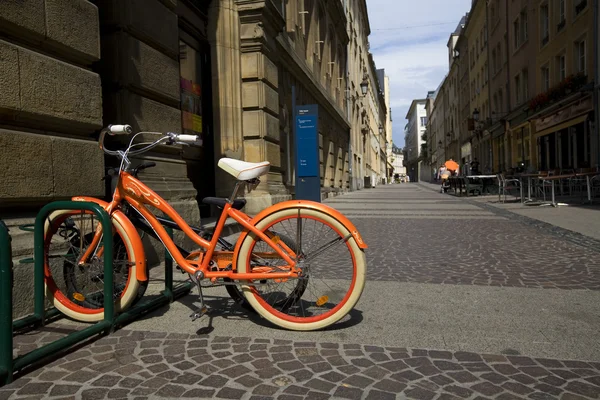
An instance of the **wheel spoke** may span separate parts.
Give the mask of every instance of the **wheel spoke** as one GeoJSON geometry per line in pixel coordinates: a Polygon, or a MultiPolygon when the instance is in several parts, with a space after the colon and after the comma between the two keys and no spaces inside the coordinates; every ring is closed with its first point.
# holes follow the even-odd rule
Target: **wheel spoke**
{"type": "Polygon", "coordinates": [[[343,244],[352,237],[352,234],[349,234],[345,237],[339,237],[334,239],[322,246],[318,249],[306,256],[304,260],[306,262],[308,262],[325,251],[337,245],[342,244],[343,244]]]}

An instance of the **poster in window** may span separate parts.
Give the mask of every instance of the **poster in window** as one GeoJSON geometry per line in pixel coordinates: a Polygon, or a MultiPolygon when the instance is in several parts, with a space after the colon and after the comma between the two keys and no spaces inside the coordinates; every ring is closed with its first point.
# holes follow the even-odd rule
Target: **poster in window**
{"type": "Polygon", "coordinates": [[[200,57],[197,51],[183,42],[180,42],[180,80],[182,123],[183,133],[202,136],[203,131],[202,116],[202,101],[201,70],[200,57]]]}

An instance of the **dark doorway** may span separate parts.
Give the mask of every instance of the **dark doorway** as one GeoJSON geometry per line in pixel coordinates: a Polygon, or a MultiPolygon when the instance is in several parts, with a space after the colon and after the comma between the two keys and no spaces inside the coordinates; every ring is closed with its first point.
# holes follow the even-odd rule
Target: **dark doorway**
{"type": "Polygon", "coordinates": [[[215,195],[215,187],[214,136],[212,120],[213,111],[212,102],[210,47],[206,37],[206,15],[203,11],[186,1],[178,3],[178,10],[180,31],[179,48],[182,133],[197,135],[202,138],[202,145],[184,149],[184,156],[188,169],[188,176],[197,191],[197,199],[201,218],[211,217],[211,207],[202,203],[202,198],[215,195]]]}

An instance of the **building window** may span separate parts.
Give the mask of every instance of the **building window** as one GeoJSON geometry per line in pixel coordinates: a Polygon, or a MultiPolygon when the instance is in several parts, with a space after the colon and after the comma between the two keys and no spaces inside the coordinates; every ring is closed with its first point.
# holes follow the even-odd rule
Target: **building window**
{"type": "MultiPolygon", "coordinates": [[[[505,61],[503,63],[502,48],[501,43],[498,43],[497,48],[497,56],[498,66],[497,71],[499,71],[503,65],[504,65],[505,61]]],[[[508,51],[508,46],[507,48],[507,53],[508,51]]]]}
{"type": "Polygon", "coordinates": [[[521,20],[521,26],[522,42],[525,42],[528,38],[528,19],[527,10],[525,9],[521,12],[520,16],[521,20]]]}
{"type": "Polygon", "coordinates": [[[549,90],[550,86],[550,73],[549,66],[547,65],[541,68],[541,78],[542,90],[545,91],[549,90]]]}
{"type": "Polygon", "coordinates": [[[561,82],[566,78],[566,58],[565,53],[561,55],[557,56],[556,60],[557,60],[558,81],[561,82]]]}
{"type": "Polygon", "coordinates": [[[547,2],[540,7],[540,27],[541,47],[545,46],[549,40],[549,7],[547,2]]]}
{"type": "Polygon", "coordinates": [[[525,8],[519,15],[513,24],[513,29],[515,50],[519,48],[528,38],[528,22],[527,11],[525,8]]]}
{"type": "Polygon", "coordinates": [[[489,82],[488,81],[488,74],[489,76],[488,69],[488,65],[487,60],[484,65],[484,75],[485,83],[489,82]]]}
{"type": "Polygon", "coordinates": [[[519,28],[519,20],[517,17],[517,21],[516,19],[513,24],[513,28],[514,44],[515,50],[518,49],[519,45],[520,45],[519,28]]]}
{"type": "Polygon", "coordinates": [[[422,127],[426,126],[427,122],[427,117],[421,117],[420,120],[421,121],[421,125],[422,127]]]}
{"type": "Polygon", "coordinates": [[[516,104],[520,104],[521,102],[521,82],[520,75],[517,75],[515,78],[515,84],[514,86],[515,88],[516,104]]]}
{"type": "Polygon", "coordinates": [[[203,131],[202,92],[202,65],[200,53],[183,41],[179,41],[180,65],[180,81],[182,121],[182,133],[186,134],[202,136],[203,131]]]}
{"type": "Polygon", "coordinates": [[[586,55],[585,40],[581,40],[583,41],[576,42],[575,47],[576,67],[576,71],[585,74],[586,72],[586,55]]]}
{"type": "Polygon", "coordinates": [[[575,12],[575,16],[577,16],[581,13],[583,12],[583,11],[587,6],[588,1],[586,0],[574,0],[575,12]]]}
{"type": "Polygon", "coordinates": [[[493,100],[494,113],[498,113],[498,95],[494,93],[493,100]]]}
{"type": "Polygon", "coordinates": [[[502,113],[504,108],[503,105],[503,93],[501,89],[498,94],[498,101],[499,105],[498,110],[501,114],[502,113]]]}
{"type": "Polygon", "coordinates": [[[528,100],[529,96],[528,89],[528,70],[524,69],[521,73],[522,77],[521,81],[522,87],[522,101],[524,101],[528,100]]]}
{"type": "Polygon", "coordinates": [[[559,19],[557,27],[557,31],[561,31],[564,27],[566,23],[566,5],[565,0],[560,0],[559,3],[559,19]]]}

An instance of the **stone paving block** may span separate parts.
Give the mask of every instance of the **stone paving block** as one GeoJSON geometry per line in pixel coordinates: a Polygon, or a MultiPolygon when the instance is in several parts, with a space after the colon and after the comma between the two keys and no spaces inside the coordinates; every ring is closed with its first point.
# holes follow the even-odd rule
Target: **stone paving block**
{"type": "MultiPolygon", "coordinates": [[[[566,399],[595,398],[600,392],[600,363],[592,360],[561,360],[550,357],[538,358],[512,350],[508,344],[502,354],[483,354],[445,349],[390,347],[373,344],[318,342],[299,337],[297,341],[287,339],[255,338],[248,332],[238,337],[157,333],[122,328],[109,337],[84,346],[63,359],[43,367],[43,372],[26,375],[0,390],[0,396],[10,395],[17,400],[31,396],[68,396],[96,398],[140,397],[256,399],[260,398],[319,399],[323,398],[372,399],[414,398],[419,399],[500,399],[529,398],[536,399],[557,398],[566,399]],[[95,358],[100,355],[107,357],[100,360],[95,358]],[[119,365],[108,369],[115,361],[119,365]]],[[[505,285],[510,274],[524,274],[535,278],[519,281],[520,289],[529,290],[555,278],[545,277],[549,267],[560,271],[560,261],[551,265],[534,264],[531,270],[516,261],[526,253],[524,248],[517,248],[513,260],[505,264],[490,263],[489,269],[478,259],[464,265],[463,272],[473,275],[458,284],[505,285]],[[506,276],[497,271],[505,267],[506,276]]],[[[392,280],[403,274],[405,279],[429,279],[455,273],[450,262],[441,265],[429,246],[422,244],[414,248],[410,259],[373,263],[371,280],[392,280]],[[430,261],[431,269],[418,269],[416,264],[425,265],[430,261]]],[[[19,349],[56,338],[51,332],[40,331],[15,342],[19,349]]],[[[508,234],[473,220],[467,231],[471,236],[489,232],[505,240],[508,234]]],[[[561,242],[556,236],[542,234],[542,239],[564,252],[572,252],[574,244],[561,242]]],[[[534,228],[502,220],[498,223],[518,235],[529,235],[534,228]]],[[[588,248],[583,248],[586,267],[592,271],[599,266],[588,248]]],[[[470,258],[489,248],[470,249],[466,242],[463,249],[470,258]]],[[[388,244],[374,242],[374,258],[388,244]]],[[[389,220],[377,220],[372,229],[381,231],[389,220]]],[[[567,288],[582,284],[570,278],[560,284],[567,288]]],[[[434,236],[440,233],[440,226],[428,227],[434,236]]],[[[573,263],[569,268],[577,270],[582,264],[573,263]]],[[[425,220],[418,223],[421,229],[429,223],[425,220]]],[[[443,225],[448,221],[438,220],[438,225],[443,225]]],[[[395,220],[402,228],[403,220],[395,220]]],[[[593,272],[589,279],[597,279],[593,272]]],[[[409,234],[412,227],[406,224],[409,234]]]]}

